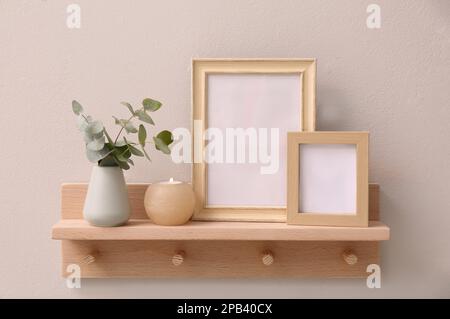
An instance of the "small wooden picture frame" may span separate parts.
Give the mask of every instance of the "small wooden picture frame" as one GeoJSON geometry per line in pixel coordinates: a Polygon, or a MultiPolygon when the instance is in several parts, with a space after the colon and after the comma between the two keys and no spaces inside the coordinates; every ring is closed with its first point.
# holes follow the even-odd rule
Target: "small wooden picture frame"
{"type": "Polygon", "coordinates": [[[288,132],[288,158],[287,173],[288,177],[287,192],[287,224],[368,227],[368,132],[288,132]]]}

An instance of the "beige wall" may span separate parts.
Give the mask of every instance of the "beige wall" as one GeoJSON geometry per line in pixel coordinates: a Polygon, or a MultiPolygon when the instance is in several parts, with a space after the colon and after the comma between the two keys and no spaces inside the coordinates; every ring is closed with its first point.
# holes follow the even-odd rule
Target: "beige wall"
{"type": "MultiPolygon", "coordinates": [[[[374,0],[244,1],[240,0],[214,1],[208,0],[174,1],[0,0],[0,7],[0,265],[0,297],[381,297],[450,297],[450,104],[450,1],[400,1],[374,0]],[[64,181],[88,181],[91,167],[84,157],[83,146],[69,103],[74,97],[82,102],[93,116],[109,121],[112,112],[119,115],[128,113],[118,102],[125,99],[135,103],[148,96],[162,100],[166,106],[154,117],[161,128],[188,127],[190,122],[190,62],[192,57],[318,57],[318,130],[371,130],[370,178],[382,185],[381,207],[383,220],[392,227],[392,240],[383,244],[382,289],[368,290],[362,280],[83,280],[82,289],[68,290],[60,276],[59,243],[50,240],[50,228],[59,218],[59,186],[64,181]],[[82,26],[78,31],[66,28],[66,6],[73,2],[80,3],[82,10],[82,26]],[[381,4],[383,26],[378,30],[366,29],[366,6],[371,3],[381,4]]],[[[140,160],[137,168],[127,173],[127,181],[154,181],[172,176],[186,180],[190,178],[190,167],[174,165],[161,155],[154,155],[153,165],[140,160]]]]}

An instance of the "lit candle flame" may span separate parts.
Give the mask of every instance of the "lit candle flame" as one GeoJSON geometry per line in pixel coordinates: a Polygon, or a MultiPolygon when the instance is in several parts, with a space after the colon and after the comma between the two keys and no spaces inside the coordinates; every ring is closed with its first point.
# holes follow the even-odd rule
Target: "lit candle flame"
{"type": "Polygon", "coordinates": [[[174,180],[172,176],[169,181],[171,183],[173,183],[174,180]]]}

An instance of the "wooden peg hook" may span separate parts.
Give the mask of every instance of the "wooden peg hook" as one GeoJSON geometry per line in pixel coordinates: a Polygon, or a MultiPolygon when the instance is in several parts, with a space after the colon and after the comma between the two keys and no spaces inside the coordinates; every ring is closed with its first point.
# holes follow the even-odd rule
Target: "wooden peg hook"
{"type": "Polygon", "coordinates": [[[273,264],[274,260],[274,257],[272,252],[268,250],[267,250],[262,253],[262,259],[261,257],[262,262],[265,266],[269,266],[273,264]]]}
{"type": "Polygon", "coordinates": [[[358,258],[354,251],[349,249],[347,250],[346,250],[342,253],[342,257],[347,264],[350,265],[354,265],[358,262],[358,258]]]}
{"type": "Polygon", "coordinates": [[[173,255],[172,260],[172,264],[175,266],[180,266],[184,261],[185,256],[185,252],[183,251],[178,251],[173,255]]]}

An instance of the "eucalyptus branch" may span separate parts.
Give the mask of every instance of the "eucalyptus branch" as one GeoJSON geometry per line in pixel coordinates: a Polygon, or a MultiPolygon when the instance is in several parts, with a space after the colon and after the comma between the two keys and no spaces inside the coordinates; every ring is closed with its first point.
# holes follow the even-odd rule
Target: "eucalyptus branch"
{"type": "Polygon", "coordinates": [[[135,114],[131,116],[124,124],[119,131],[114,141],[114,143],[115,145],[117,141],[120,136],[121,132],[122,133],[125,126],[127,124],[134,118],[137,116],[135,114]]]}
{"type": "Polygon", "coordinates": [[[173,136],[170,131],[164,130],[151,138],[147,139],[147,132],[143,124],[139,124],[139,130],[134,127],[133,118],[151,125],[155,125],[153,118],[146,112],[155,112],[163,105],[158,101],[146,97],[142,102],[142,107],[135,111],[130,103],[126,102],[121,102],[121,104],[127,107],[132,115],[127,119],[119,119],[113,116],[117,124],[121,126],[114,141],[108,133],[102,122],[94,120],[89,116],[85,114],[83,108],[77,100],[72,101],[72,109],[75,115],[79,116],[78,128],[82,131],[86,146],[86,155],[89,161],[100,166],[118,166],[122,169],[127,170],[130,168],[129,164],[134,165],[132,156],[146,157],[149,161],[150,158],[145,149],[145,144],[153,144],[156,150],[166,154],[170,154],[169,146],[173,141],[173,136]],[[123,132],[125,128],[126,133],[137,133],[138,143],[132,141],[128,141],[123,132]],[[124,141],[117,143],[122,136],[124,141]],[[139,145],[142,151],[135,146],[139,145]]]}
{"type": "Polygon", "coordinates": [[[80,115],[85,119],[85,121],[89,124],[88,118],[83,114],[80,115]]]}

